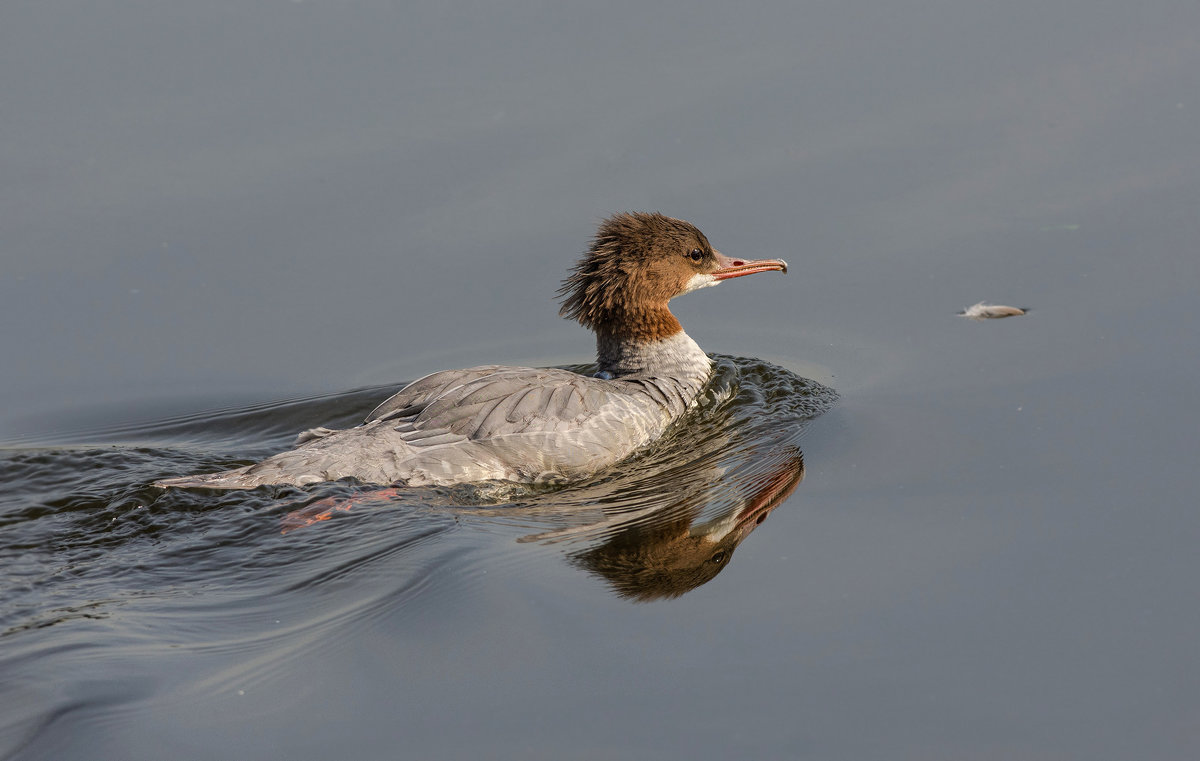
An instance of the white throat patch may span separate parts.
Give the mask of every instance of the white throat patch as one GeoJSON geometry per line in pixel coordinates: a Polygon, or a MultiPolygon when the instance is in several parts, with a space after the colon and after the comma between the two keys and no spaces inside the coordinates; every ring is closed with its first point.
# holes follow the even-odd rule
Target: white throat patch
{"type": "Polygon", "coordinates": [[[718,285],[721,281],[716,279],[712,274],[696,274],[690,278],[680,295],[692,292],[702,288],[718,285]]]}

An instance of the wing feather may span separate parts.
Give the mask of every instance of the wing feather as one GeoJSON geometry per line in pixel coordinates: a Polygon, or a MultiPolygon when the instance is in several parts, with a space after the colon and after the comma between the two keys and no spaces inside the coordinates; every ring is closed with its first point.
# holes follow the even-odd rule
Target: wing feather
{"type": "MultiPolygon", "coordinates": [[[[559,431],[564,424],[577,425],[600,414],[613,403],[622,408],[629,400],[620,384],[579,375],[570,371],[554,369],[497,368],[493,371],[457,384],[451,383],[435,398],[427,399],[418,410],[413,404],[406,407],[412,411],[404,417],[404,425],[413,427],[413,433],[397,428],[407,440],[418,440],[417,432],[424,431],[455,434],[470,440],[482,440],[509,434],[559,431]]],[[[406,408],[398,408],[392,413],[397,415],[406,408]]]]}
{"type": "Polygon", "coordinates": [[[381,403],[365,418],[364,423],[392,417],[405,417],[418,413],[421,407],[452,388],[504,369],[504,366],[490,365],[458,370],[442,371],[430,374],[411,383],[381,403]]]}

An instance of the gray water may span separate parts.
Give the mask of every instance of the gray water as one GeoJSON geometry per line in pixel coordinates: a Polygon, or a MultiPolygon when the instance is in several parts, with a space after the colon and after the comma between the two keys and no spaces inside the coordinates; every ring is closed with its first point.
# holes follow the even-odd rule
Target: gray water
{"type": "MultiPolygon", "coordinates": [[[[0,755],[15,758],[1187,759],[1200,753],[1195,451],[1200,351],[1194,304],[1200,280],[1200,7],[1193,2],[932,3],[467,5],[282,0],[256,3],[10,3],[0,10],[0,397],[1,466],[0,755]],[[746,278],[682,298],[671,306],[701,347],[835,387],[841,400],[818,418],[733,416],[726,463],[710,452],[674,471],[659,461],[665,509],[638,542],[741,512],[767,519],[697,587],[640,600],[604,574],[616,517],[641,515],[601,484],[494,505],[460,505],[451,492],[389,498],[339,486],[313,492],[160,496],[149,480],[266,456],[309,426],[351,421],[398,385],[434,370],[488,363],[558,365],[591,360],[590,336],[557,317],[553,291],[603,215],[624,209],[657,210],[693,221],[727,256],[788,258],[790,275],[746,278]],[[954,313],[980,300],[1032,308],[1025,317],[974,323],[954,313]],[[281,525],[332,504],[329,520],[282,534],[281,525]],[[767,441],[772,418],[787,436],[767,441]]],[[[761,379],[741,385],[746,405],[762,401],[761,379]]]]}

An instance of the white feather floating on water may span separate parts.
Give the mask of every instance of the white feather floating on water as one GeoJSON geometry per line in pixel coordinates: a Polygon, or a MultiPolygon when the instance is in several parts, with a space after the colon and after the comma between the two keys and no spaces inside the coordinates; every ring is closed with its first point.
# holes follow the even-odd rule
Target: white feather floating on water
{"type": "Polygon", "coordinates": [[[980,302],[958,313],[959,314],[973,320],[997,319],[1014,316],[1021,316],[1027,313],[1028,309],[1001,305],[994,305],[980,302]]]}

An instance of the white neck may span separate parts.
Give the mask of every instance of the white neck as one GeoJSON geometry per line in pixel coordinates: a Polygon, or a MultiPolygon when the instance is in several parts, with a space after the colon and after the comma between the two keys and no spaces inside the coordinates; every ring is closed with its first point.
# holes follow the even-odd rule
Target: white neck
{"type": "Polygon", "coordinates": [[[597,350],[599,370],[617,377],[633,374],[674,380],[698,390],[707,380],[711,367],[711,361],[699,346],[682,330],[667,338],[647,341],[609,336],[597,335],[597,350]]]}

